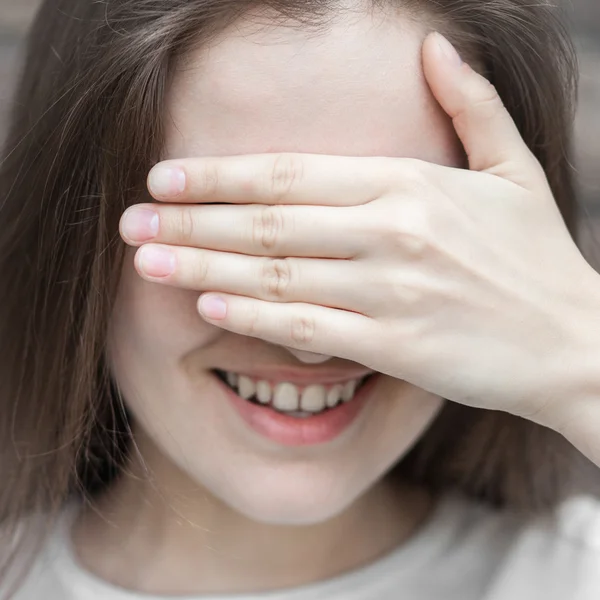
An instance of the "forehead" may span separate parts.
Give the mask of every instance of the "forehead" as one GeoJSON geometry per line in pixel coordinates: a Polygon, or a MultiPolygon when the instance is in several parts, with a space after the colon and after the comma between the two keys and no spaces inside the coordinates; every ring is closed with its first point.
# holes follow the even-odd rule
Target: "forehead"
{"type": "Polygon", "coordinates": [[[449,118],[443,113],[430,93],[422,72],[420,54],[425,28],[407,17],[365,14],[340,17],[318,33],[301,26],[258,25],[249,20],[240,21],[209,44],[191,53],[177,66],[168,95],[166,158],[272,152],[302,152],[356,156],[412,157],[448,165],[460,165],[460,150],[449,118]]]}

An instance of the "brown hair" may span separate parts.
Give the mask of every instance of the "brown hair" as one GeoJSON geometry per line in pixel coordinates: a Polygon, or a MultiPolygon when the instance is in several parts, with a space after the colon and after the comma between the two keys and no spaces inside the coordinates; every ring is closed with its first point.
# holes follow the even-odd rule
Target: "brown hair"
{"type": "MultiPolygon", "coordinates": [[[[0,522],[6,539],[15,540],[16,525],[33,513],[44,513],[47,526],[72,494],[90,495],[107,486],[120,469],[128,450],[128,416],[108,370],[104,344],[125,250],[117,229],[122,212],[144,193],[147,171],[162,158],[164,97],[175,60],[248,13],[319,29],[342,7],[333,0],[127,0],[96,2],[89,0],[45,0],[29,34],[25,66],[18,89],[0,173],[0,269],[4,283],[0,289],[0,473],[0,522]]],[[[373,0],[370,5],[403,9],[448,36],[466,56],[478,59],[514,118],[524,138],[545,169],[567,227],[575,240],[577,220],[569,155],[577,67],[571,43],[551,5],[527,0],[373,0]]],[[[575,453],[559,435],[508,414],[477,410],[448,403],[432,427],[397,467],[397,473],[435,488],[454,487],[488,502],[541,508],[551,506],[563,493],[575,453]]],[[[0,543],[11,550],[2,561],[6,572],[16,556],[24,555],[25,535],[18,545],[0,543]]],[[[44,537],[36,530],[38,547],[44,537]]]]}

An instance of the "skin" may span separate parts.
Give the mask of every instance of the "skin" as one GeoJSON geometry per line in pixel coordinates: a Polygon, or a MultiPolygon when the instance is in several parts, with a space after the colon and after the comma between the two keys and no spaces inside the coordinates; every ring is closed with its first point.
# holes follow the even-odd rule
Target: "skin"
{"type": "MultiPolygon", "coordinates": [[[[216,367],[239,370],[264,365],[295,365],[328,359],[225,331],[203,321],[196,310],[198,292],[144,282],[133,267],[134,248],[129,248],[110,331],[109,351],[114,375],[134,419],[135,445],[128,472],[90,509],[82,511],[72,534],[81,563],[101,577],[120,586],[149,593],[176,594],[265,591],[322,580],[369,563],[410,538],[429,515],[435,501],[422,490],[391,483],[385,476],[426,431],[442,407],[442,398],[399,379],[384,376],[359,421],[337,441],[315,447],[285,448],[258,437],[240,421],[207,371],[216,367]]],[[[460,166],[464,161],[451,123],[432,97],[420,68],[420,48],[426,29],[401,16],[354,14],[340,16],[322,36],[282,26],[257,28],[245,20],[226,32],[213,44],[189,56],[177,69],[168,100],[166,159],[282,151],[353,156],[412,157],[447,166],[460,166]]],[[[355,364],[332,357],[331,364],[353,368],[355,364]]]]}

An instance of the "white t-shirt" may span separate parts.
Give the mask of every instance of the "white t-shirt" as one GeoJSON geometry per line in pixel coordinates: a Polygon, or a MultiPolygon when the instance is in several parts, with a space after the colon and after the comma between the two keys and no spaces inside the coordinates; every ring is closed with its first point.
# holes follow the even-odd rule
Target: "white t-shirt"
{"type": "MultiPolygon", "coordinates": [[[[507,512],[498,512],[453,495],[447,495],[437,506],[426,524],[405,544],[381,559],[365,567],[329,580],[292,589],[251,594],[188,596],[177,596],[177,600],[600,600],[600,500],[586,496],[575,497],[562,504],[553,515],[526,519],[507,512]]],[[[79,566],[70,545],[71,513],[66,513],[15,600],[169,600],[163,596],[153,596],[120,589],[99,579],[79,566]]]]}

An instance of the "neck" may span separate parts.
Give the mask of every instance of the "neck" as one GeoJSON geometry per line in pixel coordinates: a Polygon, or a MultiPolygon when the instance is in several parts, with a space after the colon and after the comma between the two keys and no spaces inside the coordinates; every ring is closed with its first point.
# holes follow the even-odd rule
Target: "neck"
{"type": "Polygon", "coordinates": [[[250,593],[295,587],[334,577],[368,564],[405,542],[428,516],[432,507],[432,498],[420,489],[383,480],[374,486],[345,511],[329,521],[309,526],[270,525],[250,520],[195,485],[194,494],[172,485],[157,485],[156,477],[148,478],[140,465],[135,465],[90,507],[82,510],[73,530],[73,541],[80,563],[101,578],[117,586],[146,593],[168,595],[191,594],[250,593]]]}

